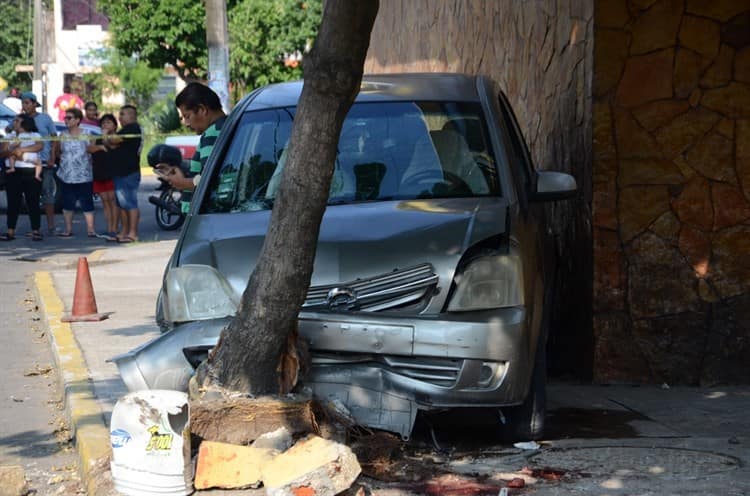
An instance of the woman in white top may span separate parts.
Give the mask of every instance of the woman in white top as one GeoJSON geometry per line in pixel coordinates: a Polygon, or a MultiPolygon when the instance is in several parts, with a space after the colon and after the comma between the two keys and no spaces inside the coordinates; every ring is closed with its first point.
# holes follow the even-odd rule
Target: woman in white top
{"type": "Polygon", "coordinates": [[[91,135],[79,126],[83,116],[81,110],[76,108],[66,109],[64,120],[68,129],[61,134],[61,140],[54,142],[53,155],[60,159],[57,174],[61,182],[65,230],[57,236],[68,238],[73,236],[73,214],[77,202],[83,211],[89,237],[95,237],[94,223],[93,180],[92,162],[89,148],[92,144],[86,137],[91,135]]]}
{"type": "MultiPolygon", "coordinates": [[[[11,149],[6,142],[0,150],[0,156],[7,158],[13,155],[15,158],[14,171],[6,174],[6,189],[8,201],[7,218],[7,232],[0,236],[0,241],[11,241],[15,239],[15,232],[22,202],[25,199],[32,231],[31,236],[34,241],[42,241],[42,236],[40,232],[41,213],[40,206],[41,182],[35,177],[37,163],[24,161],[24,154],[37,153],[42,149],[43,145],[40,141],[26,141],[11,149]]],[[[26,115],[18,115],[13,122],[13,127],[18,137],[28,128],[32,134],[37,131],[34,119],[26,115]]]]}

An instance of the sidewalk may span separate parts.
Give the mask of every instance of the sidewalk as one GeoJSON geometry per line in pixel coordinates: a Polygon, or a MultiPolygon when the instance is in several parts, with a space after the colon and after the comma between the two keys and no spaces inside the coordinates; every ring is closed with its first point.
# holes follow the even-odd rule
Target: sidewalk
{"type": "MultiPolygon", "coordinates": [[[[430,470],[469,474],[489,482],[503,474],[519,471],[525,465],[554,468],[567,474],[561,482],[529,477],[523,494],[547,495],[588,494],[628,495],[701,494],[750,495],[750,387],[711,388],[600,386],[552,383],[549,389],[547,439],[540,450],[526,452],[510,446],[495,446],[468,454],[457,451],[448,456],[429,455],[430,470]]],[[[113,312],[109,319],[100,322],[64,324],[59,320],[72,304],[77,264],[72,258],[50,273],[36,273],[35,280],[40,306],[46,317],[53,349],[64,385],[66,409],[77,443],[82,477],[91,495],[102,496],[112,490],[102,473],[109,467],[95,462],[110,454],[108,423],[114,404],[126,391],[114,365],[105,360],[159,335],[154,320],[154,307],[165,265],[175,244],[173,240],[100,250],[90,254],[88,260],[99,312],[113,312]]],[[[372,494],[393,496],[415,494],[403,485],[383,483],[372,494]]],[[[462,433],[452,438],[450,432],[437,429],[436,434],[446,447],[471,443],[462,433]]],[[[477,439],[479,447],[487,440],[477,439]]]]}

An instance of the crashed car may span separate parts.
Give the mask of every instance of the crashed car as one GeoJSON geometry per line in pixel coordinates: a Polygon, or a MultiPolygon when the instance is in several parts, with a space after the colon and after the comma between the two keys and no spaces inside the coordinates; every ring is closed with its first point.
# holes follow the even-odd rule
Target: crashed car
{"type": "MultiPolygon", "coordinates": [[[[469,407],[501,409],[504,429],[520,440],[540,437],[543,428],[545,397],[545,349],[553,267],[545,238],[544,202],[569,198],[576,193],[576,181],[569,174],[535,169],[507,99],[496,84],[486,77],[451,74],[405,74],[366,76],[342,127],[328,205],[322,221],[311,284],[299,317],[299,332],[309,345],[312,365],[304,384],[318,397],[344,405],[359,424],[409,437],[418,411],[469,407]]],[[[266,86],[248,95],[232,111],[215,146],[192,202],[191,210],[166,271],[156,317],[170,329],[155,340],[114,359],[128,389],[186,389],[188,381],[233,315],[260,253],[280,179],[302,83],[294,82],[266,86]]]]}

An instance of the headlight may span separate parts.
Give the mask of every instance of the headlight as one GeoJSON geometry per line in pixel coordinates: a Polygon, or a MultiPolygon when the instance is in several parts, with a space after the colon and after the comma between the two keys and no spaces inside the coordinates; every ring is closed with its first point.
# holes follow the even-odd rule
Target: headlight
{"type": "Polygon", "coordinates": [[[174,322],[180,322],[212,319],[235,315],[239,302],[227,280],[213,267],[205,265],[188,265],[170,269],[166,274],[164,304],[167,318],[174,322]]]}
{"type": "Polygon", "coordinates": [[[509,307],[523,305],[523,289],[522,266],[520,258],[516,255],[499,255],[479,258],[471,262],[460,275],[456,275],[456,289],[448,307],[448,311],[465,311],[509,307]]]}

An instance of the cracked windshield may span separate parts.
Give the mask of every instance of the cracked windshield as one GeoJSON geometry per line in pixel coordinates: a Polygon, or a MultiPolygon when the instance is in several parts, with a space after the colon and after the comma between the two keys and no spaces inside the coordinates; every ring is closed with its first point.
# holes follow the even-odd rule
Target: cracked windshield
{"type": "MultiPolygon", "coordinates": [[[[500,194],[496,165],[488,140],[480,107],[475,104],[455,102],[358,103],[352,107],[342,128],[328,204],[340,204],[356,202],[482,196],[495,196],[500,194]]],[[[209,194],[202,210],[209,213],[264,210],[271,208],[281,180],[295,109],[293,107],[246,112],[219,167],[213,175],[209,194]]]]}

